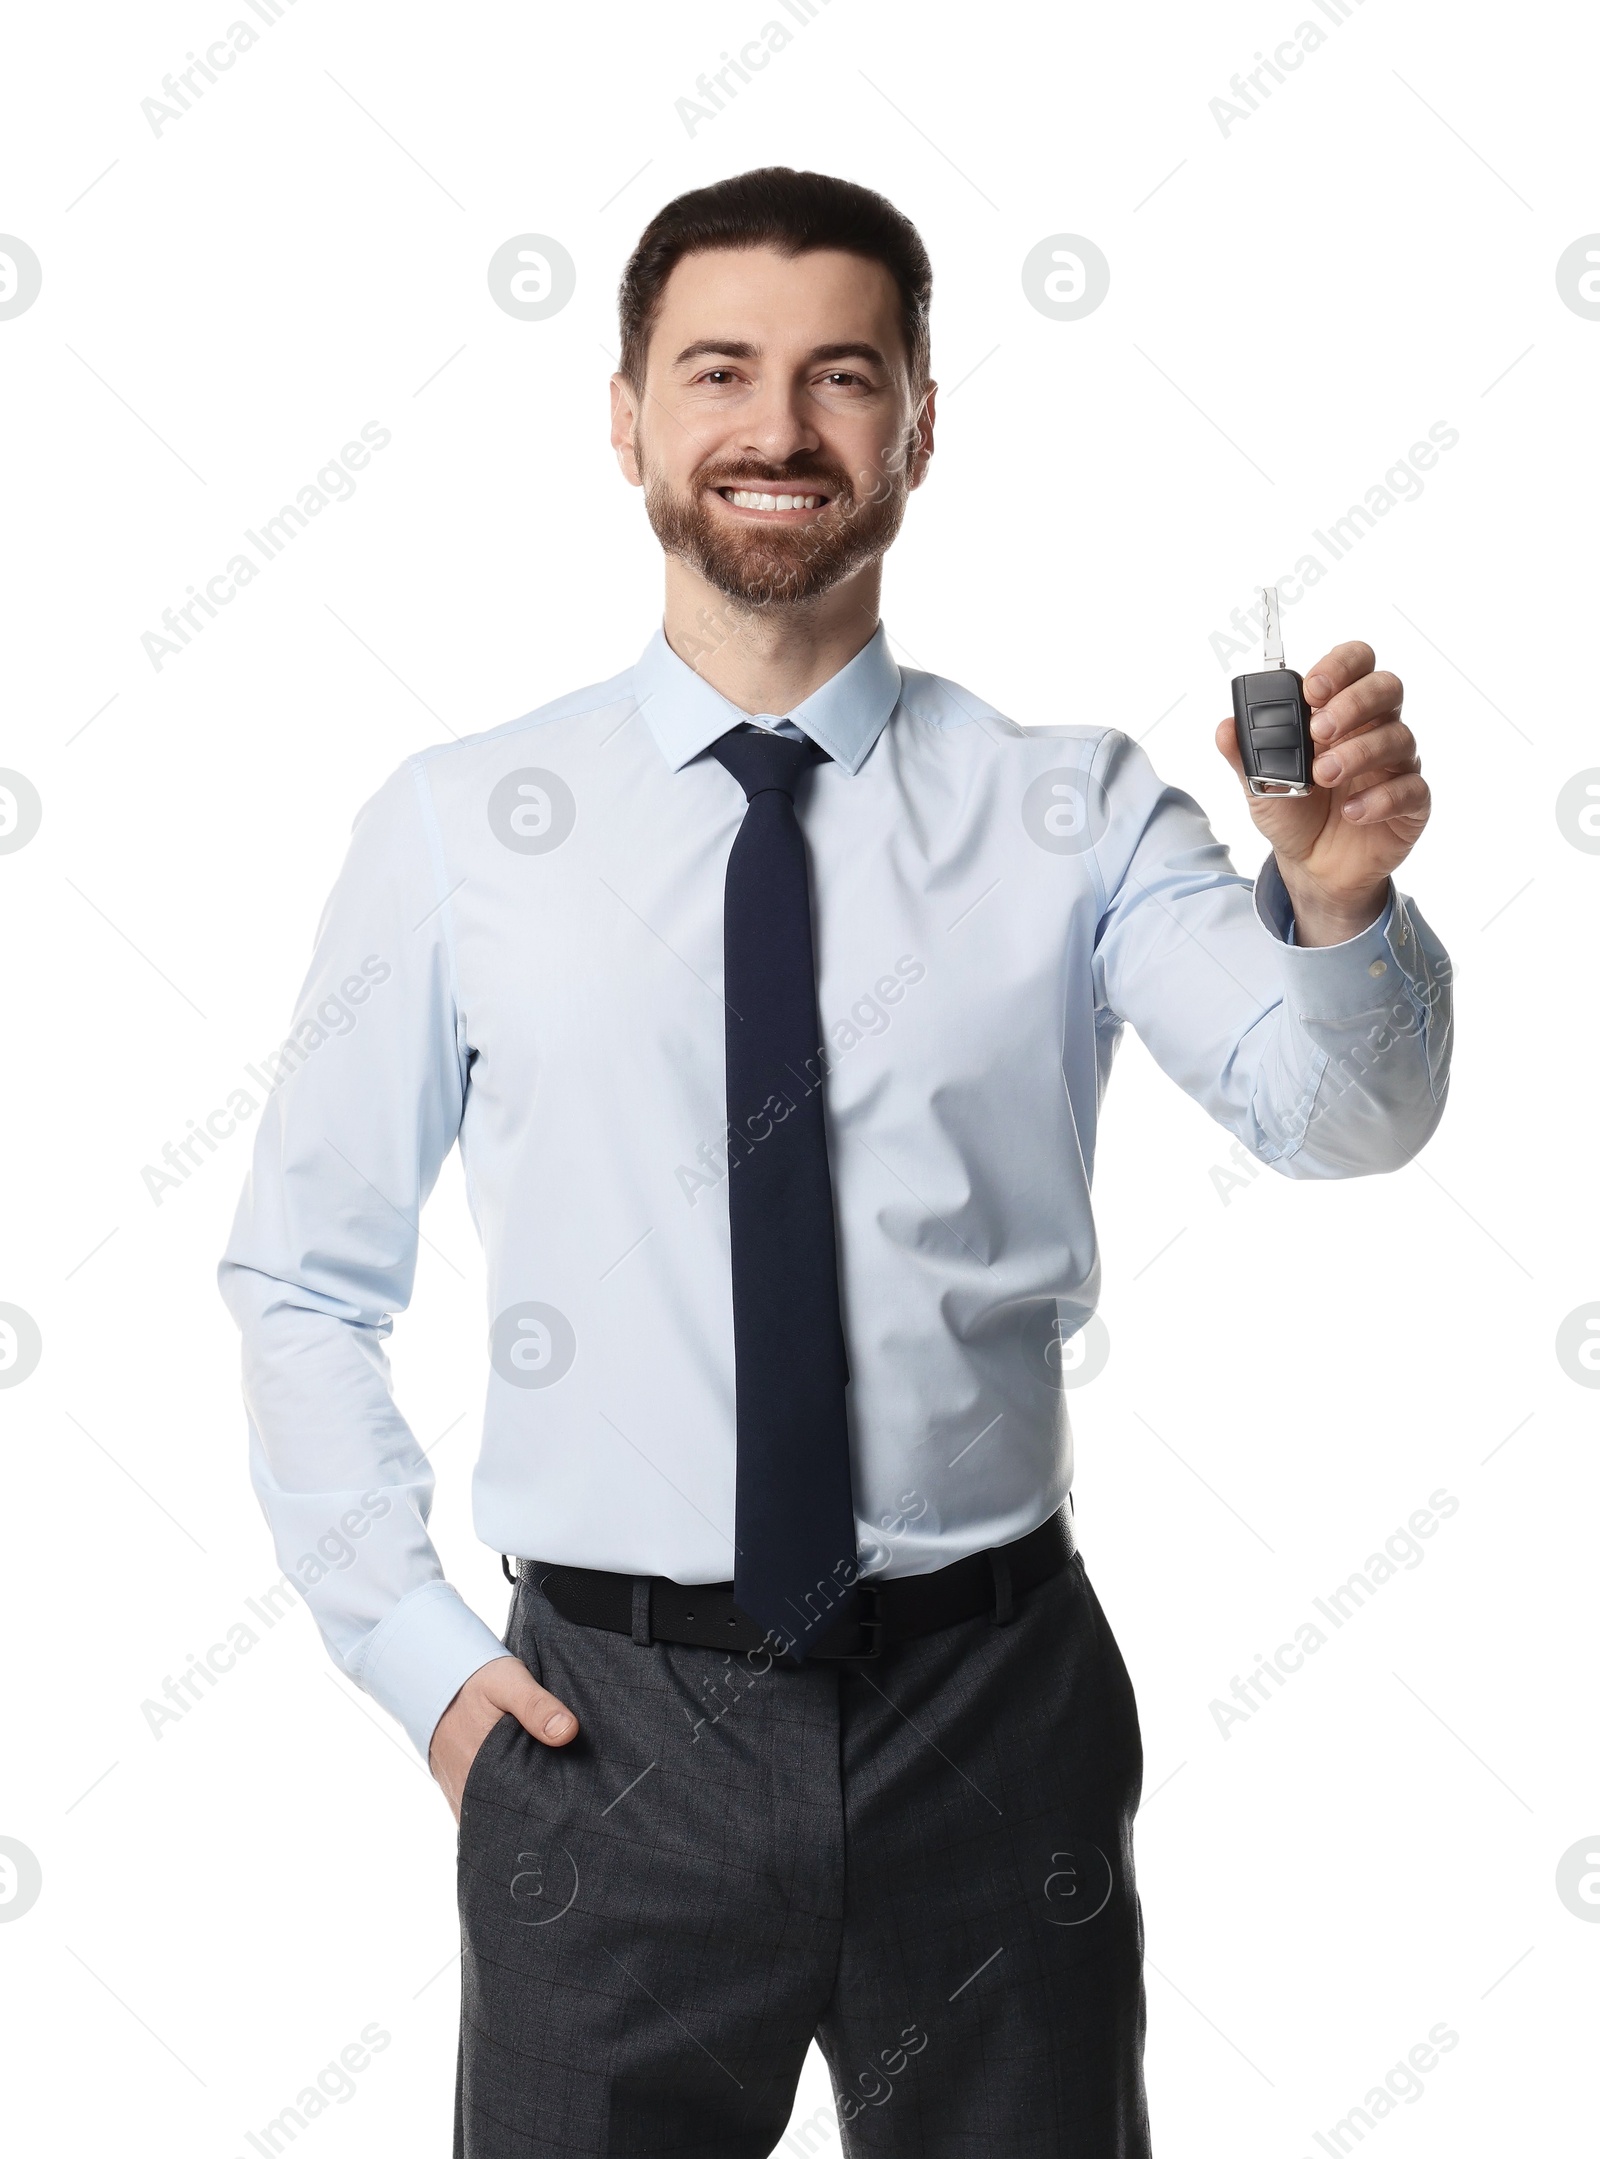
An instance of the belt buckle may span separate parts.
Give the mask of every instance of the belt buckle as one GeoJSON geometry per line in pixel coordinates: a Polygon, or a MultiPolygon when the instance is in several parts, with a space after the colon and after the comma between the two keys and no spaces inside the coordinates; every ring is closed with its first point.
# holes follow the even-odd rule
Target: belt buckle
{"type": "Polygon", "coordinates": [[[855,1652],[836,1652],[830,1661],[849,1662],[862,1662],[875,1660],[882,1655],[884,1622],[878,1610],[880,1591],[877,1583],[857,1582],[858,1595],[872,1600],[870,1609],[856,1614],[856,1623],[862,1634],[870,1639],[870,1646],[855,1652]]]}

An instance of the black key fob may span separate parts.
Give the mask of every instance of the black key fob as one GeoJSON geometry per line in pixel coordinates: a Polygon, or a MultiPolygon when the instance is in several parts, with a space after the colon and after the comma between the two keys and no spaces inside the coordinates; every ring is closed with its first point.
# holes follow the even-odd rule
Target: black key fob
{"type": "Polygon", "coordinates": [[[1305,795],[1312,789],[1311,767],[1315,751],[1310,732],[1310,712],[1304,696],[1302,676],[1284,666],[1277,588],[1265,588],[1264,669],[1232,679],[1236,737],[1249,789],[1255,795],[1305,795]]]}

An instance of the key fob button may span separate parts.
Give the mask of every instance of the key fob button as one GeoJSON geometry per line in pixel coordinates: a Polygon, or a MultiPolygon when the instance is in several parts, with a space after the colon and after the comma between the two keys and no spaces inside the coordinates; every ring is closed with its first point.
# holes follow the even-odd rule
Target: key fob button
{"type": "Polygon", "coordinates": [[[1298,746],[1266,748],[1260,751],[1256,759],[1257,773],[1259,777],[1299,782],[1302,777],[1298,746]]]}

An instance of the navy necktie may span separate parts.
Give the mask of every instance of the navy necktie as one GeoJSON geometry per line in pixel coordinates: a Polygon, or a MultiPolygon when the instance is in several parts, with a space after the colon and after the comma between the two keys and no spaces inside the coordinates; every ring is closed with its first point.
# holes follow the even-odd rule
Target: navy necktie
{"type": "Polygon", "coordinates": [[[744,788],[748,805],[727,864],[724,927],[729,1192],[736,1389],[737,1452],[734,1601],[747,1616],[790,1644],[797,1661],[820,1639],[831,1616],[852,1606],[857,1554],[845,1398],[848,1376],[840,1311],[835,1223],[823,1107],[824,1054],[818,1010],[806,847],[792,798],[804,768],[826,754],[810,743],[743,726],[713,742],[711,752],[744,788]]]}

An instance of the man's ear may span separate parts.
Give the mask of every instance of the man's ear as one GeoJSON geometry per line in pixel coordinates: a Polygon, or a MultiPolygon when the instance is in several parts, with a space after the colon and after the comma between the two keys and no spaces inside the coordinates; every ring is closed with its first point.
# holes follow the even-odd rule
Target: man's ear
{"type": "Polygon", "coordinates": [[[611,408],[611,442],[623,477],[632,485],[643,486],[642,477],[638,464],[635,436],[639,411],[638,401],[632,386],[624,376],[619,373],[613,375],[610,382],[611,408]]]}
{"type": "Polygon", "coordinates": [[[929,381],[912,427],[913,449],[909,477],[910,486],[914,488],[921,485],[934,449],[934,430],[937,383],[929,381]]]}

